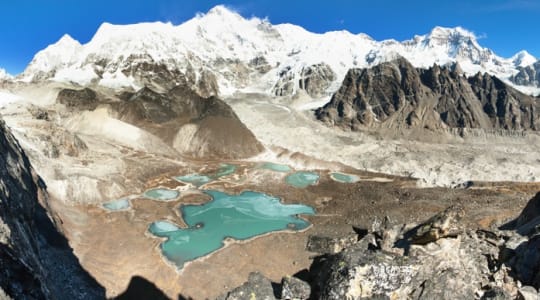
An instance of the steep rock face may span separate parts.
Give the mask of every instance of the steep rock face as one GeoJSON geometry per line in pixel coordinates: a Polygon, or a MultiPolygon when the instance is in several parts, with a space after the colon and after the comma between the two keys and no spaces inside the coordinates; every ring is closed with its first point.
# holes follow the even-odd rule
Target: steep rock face
{"type": "Polygon", "coordinates": [[[301,68],[299,72],[288,67],[281,71],[279,75],[280,78],[273,88],[273,93],[277,96],[287,96],[295,94],[299,89],[304,91],[310,96],[315,98],[323,96],[328,88],[336,78],[336,75],[330,66],[325,63],[320,63],[301,68]]]}
{"type": "Polygon", "coordinates": [[[524,130],[540,130],[540,121],[539,117],[540,111],[540,101],[536,98],[525,95],[518,91],[508,86],[503,82],[497,78],[486,74],[482,75],[478,74],[469,78],[469,82],[477,98],[482,104],[484,113],[489,117],[493,128],[524,130]]]}
{"type": "Polygon", "coordinates": [[[518,85],[529,86],[533,86],[540,87],[540,61],[533,64],[525,67],[518,67],[518,73],[510,77],[510,80],[514,83],[518,85]]]}
{"type": "Polygon", "coordinates": [[[80,109],[86,109],[93,110],[97,106],[98,100],[96,92],[88,88],[80,90],[68,89],[64,89],[60,91],[57,97],[57,102],[63,104],[67,107],[71,108],[76,107],[80,109]]]}
{"type": "Polygon", "coordinates": [[[46,203],[47,195],[43,181],[35,174],[26,156],[1,119],[0,122],[0,278],[0,295],[3,293],[12,299],[102,299],[105,291],[83,270],[64,237],[57,230],[39,201],[46,203]]]}
{"type": "Polygon", "coordinates": [[[472,128],[526,130],[538,130],[540,121],[539,114],[540,104],[535,98],[525,95],[506,85],[501,80],[486,74],[479,74],[468,79],[464,75],[459,73],[459,66],[441,68],[436,65],[426,70],[416,69],[405,58],[398,58],[392,62],[384,63],[369,69],[351,69],[345,78],[341,87],[334,95],[329,103],[316,111],[316,117],[329,124],[354,129],[365,127],[411,128],[420,127],[433,129],[448,128],[472,128]]]}
{"type": "Polygon", "coordinates": [[[147,87],[141,89],[135,93],[125,93],[121,95],[122,101],[115,102],[111,105],[117,113],[120,120],[130,123],[144,129],[157,136],[183,154],[192,157],[239,158],[252,156],[261,152],[263,148],[251,131],[241,122],[228,104],[213,96],[205,99],[186,85],[179,85],[165,93],[158,93],[147,87]]]}

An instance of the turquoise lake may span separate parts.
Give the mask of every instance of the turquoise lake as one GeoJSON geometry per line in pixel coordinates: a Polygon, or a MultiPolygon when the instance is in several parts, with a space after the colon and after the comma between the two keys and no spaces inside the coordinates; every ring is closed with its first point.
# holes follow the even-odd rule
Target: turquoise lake
{"type": "Polygon", "coordinates": [[[317,173],[301,171],[302,172],[298,172],[288,175],[285,179],[286,183],[294,187],[301,188],[305,188],[311,185],[312,185],[316,184],[320,177],[317,173]]]}
{"type": "Polygon", "coordinates": [[[103,208],[104,208],[109,211],[118,211],[125,210],[129,208],[130,208],[130,203],[128,199],[127,198],[123,198],[121,199],[107,202],[102,204],[103,208]]]}
{"type": "Polygon", "coordinates": [[[333,180],[344,183],[354,183],[360,180],[360,179],[358,176],[354,175],[336,172],[332,173],[331,172],[330,176],[333,180]]]}
{"type": "Polygon", "coordinates": [[[180,192],[176,190],[169,189],[163,188],[154,188],[156,189],[151,189],[146,191],[143,195],[147,198],[154,200],[163,201],[171,201],[176,199],[180,196],[180,192]]]}
{"type": "Polygon", "coordinates": [[[266,162],[260,166],[260,168],[270,170],[277,172],[281,172],[286,173],[292,171],[291,167],[288,166],[288,165],[272,163],[270,162],[266,162]]]}
{"type": "Polygon", "coordinates": [[[218,169],[213,177],[216,179],[220,177],[221,177],[233,174],[236,170],[237,169],[236,165],[230,164],[221,164],[219,169],[218,169]]]}
{"type": "Polygon", "coordinates": [[[190,174],[181,176],[172,177],[176,180],[187,183],[190,183],[198,187],[213,181],[221,177],[225,176],[230,175],[236,172],[237,166],[232,164],[221,164],[214,174],[206,175],[195,173],[190,174]]]}
{"type": "Polygon", "coordinates": [[[302,219],[296,215],[312,215],[316,212],[312,207],[299,204],[281,204],[280,199],[262,193],[247,191],[237,195],[232,195],[217,191],[210,190],[204,192],[213,198],[203,205],[184,205],[180,208],[184,221],[189,228],[181,228],[167,221],[158,221],[151,224],[149,230],[153,235],[168,239],[160,245],[162,252],[166,258],[180,268],[187,262],[209,254],[223,247],[225,238],[231,238],[237,240],[245,240],[266,233],[285,230],[296,231],[305,229],[311,224],[307,221],[302,219]]]}
{"type": "Polygon", "coordinates": [[[212,181],[212,180],[209,176],[197,174],[196,173],[194,174],[190,174],[182,176],[177,176],[173,178],[175,179],[184,182],[188,183],[192,183],[194,185],[198,187],[203,185],[212,181]]]}

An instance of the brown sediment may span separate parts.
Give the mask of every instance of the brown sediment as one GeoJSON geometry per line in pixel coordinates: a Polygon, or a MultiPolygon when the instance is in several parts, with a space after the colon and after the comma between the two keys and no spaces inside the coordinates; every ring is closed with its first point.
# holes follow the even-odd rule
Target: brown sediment
{"type": "MultiPolygon", "coordinates": [[[[178,294],[197,299],[212,298],[244,282],[250,272],[259,271],[274,281],[279,281],[284,274],[292,275],[310,266],[312,254],[305,249],[308,236],[314,234],[340,236],[351,232],[352,225],[368,227],[375,218],[381,219],[388,214],[392,223],[409,223],[422,220],[450,205],[461,204],[465,210],[464,223],[471,227],[485,227],[499,224],[517,214],[534,193],[536,185],[528,185],[508,183],[500,184],[477,183],[478,188],[460,189],[438,188],[417,189],[414,179],[368,174],[352,169],[350,173],[371,181],[379,178],[393,178],[393,182],[362,181],[346,184],[336,182],[322,175],[317,185],[301,189],[290,187],[281,180],[268,180],[275,177],[264,176],[256,180],[251,178],[240,184],[229,184],[229,178],[219,179],[210,187],[235,195],[247,190],[260,192],[280,198],[282,204],[301,203],[314,207],[318,215],[304,217],[313,225],[300,232],[281,231],[269,233],[240,241],[224,241],[224,246],[211,254],[186,263],[180,272],[165,259],[159,246],[163,239],[148,235],[148,226],[157,219],[184,225],[179,206],[190,204],[202,204],[211,199],[197,188],[183,193],[179,199],[172,201],[144,201],[140,198],[131,201],[132,210],[110,213],[93,206],[62,207],[53,210],[59,213],[71,243],[83,266],[102,284],[107,288],[107,296],[111,297],[123,292],[132,276],[139,275],[154,283],[172,298],[177,298],[178,294]]],[[[254,175],[248,168],[239,171],[246,176],[254,175]]]]}

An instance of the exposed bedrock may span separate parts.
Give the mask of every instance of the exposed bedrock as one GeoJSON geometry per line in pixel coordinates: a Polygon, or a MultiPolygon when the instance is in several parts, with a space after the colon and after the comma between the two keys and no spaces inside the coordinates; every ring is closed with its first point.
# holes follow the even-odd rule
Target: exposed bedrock
{"type": "MultiPolygon", "coordinates": [[[[464,211],[460,206],[452,206],[420,224],[393,225],[390,219],[374,223],[370,229],[355,228],[356,238],[329,239],[324,243],[313,243],[314,239],[321,242],[322,237],[311,237],[308,246],[311,251],[321,253],[314,260],[308,272],[293,280],[285,276],[281,284],[275,284],[275,298],[284,299],[539,299],[540,278],[538,271],[540,267],[540,235],[537,229],[540,225],[540,192],[529,203],[517,219],[497,229],[476,229],[465,226],[462,219],[464,211]],[[302,296],[290,296],[290,282],[295,282],[299,292],[302,296]],[[338,252],[325,252],[330,249],[339,249],[338,252]]],[[[240,289],[256,295],[262,279],[255,281],[251,278],[240,289]]]]}
{"type": "Polygon", "coordinates": [[[538,130],[540,126],[540,101],[533,97],[524,94],[507,85],[496,77],[480,73],[468,78],[459,72],[459,68],[434,66],[426,70],[414,68],[405,58],[399,58],[394,61],[383,63],[372,68],[349,70],[340,88],[333,96],[330,102],[316,111],[317,118],[328,124],[355,130],[364,127],[443,129],[450,128],[468,128],[518,130],[538,130]]]}
{"type": "Polygon", "coordinates": [[[25,154],[2,120],[0,120],[0,298],[15,299],[103,299],[105,295],[104,290],[80,265],[62,234],[57,230],[55,225],[48,215],[43,205],[47,205],[47,194],[45,184],[34,171],[25,154]]]}

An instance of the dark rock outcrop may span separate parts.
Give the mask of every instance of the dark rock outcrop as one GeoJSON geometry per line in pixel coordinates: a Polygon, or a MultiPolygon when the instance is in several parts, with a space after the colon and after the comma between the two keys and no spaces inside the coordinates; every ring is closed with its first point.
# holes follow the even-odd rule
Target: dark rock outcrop
{"type": "Polygon", "coordinates": [[[442,67],[435,65],[427,70],[414,68],[405,58],[399,58],[391,62],[383,63],[368,69],[351,69],[346,76],[341,87],[333,96],[330,102],[316,111],[317,118],[328,124],[356,130],[362,127],[415,128],[441,129],[446,128],[470,128],[516,130],[540,130],[540,101],[516,90],[495,77],[487,74],[480,74],[467,78],[459,72],[458,67],[442,67]]]}
{"type": "Polygon", "coordinates": [[[463,214],[463,209],[458,207],[451,207],[434,216],[411,231],[410,234],[409,241],[414,244],[424,245],[438,240],[445,237],[457,236],[461,230],[459,223],[460,219],[463,214]]]}
{"type": "Polygon", "coordinates": [[[296,299],[309,299],[311,294],[311,289],[310,285],[306,282],[295,277],[287,276],[282,278],[281,285],[281,299],[289,300],[296,299]]]}
{"type": "Polygon", "coordinates": [[[47,203],[47,195],[44,182],[36,175],[30,164],[28,159],[2,120],[0,121],[0,294],[15,299],[103,299],[105,295],[104,291],[90,275],[83,270],[64,237],[59,233],[42,205],[47,203]]]}
{"type": "Polygon", "coordinates": [[[271,281],[258,272],[255,272],[250,274],[247,282],[240,286],[234,289],[226,294],[219,297],[216,299],[223,300],[235,300],[252,299],[271,300],[275,299],[274,292],[271,281]]]}
{"type": "Polygon", "coordinates": [[[80,90],[68,89],[64,89],[59,92],[57,98],[57,102],[63,104],[69,108],[75,108],[83,110],[92,110],[96,108],[99,102],[98,96],[96,92],[89,88],[85,88],[80,90]]]}
{"type": "Polygon", "coordinates": [[[533,86],[540,87],[540,62],[536,62],[530,66],[524,67],[518,67],[518,73],[510,77],[510,80],[514,83],[518,85],[529,86],[533,86]]]}
{"type": "Polygon", "coordinates": [[[304,67],[301,70],[298,74],[289,67],[286,68],[279,73],[280,78],[273,88],[273,93],[277,96],[287,96],[292,95],[296,92],[295,88],[305,91],[309,95],[314,98],[323,96],[330,85],[336,78],[336,74],[327,63],[320,63],[304,67]]]}

